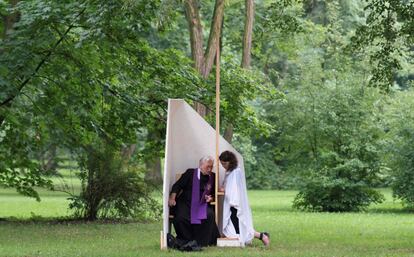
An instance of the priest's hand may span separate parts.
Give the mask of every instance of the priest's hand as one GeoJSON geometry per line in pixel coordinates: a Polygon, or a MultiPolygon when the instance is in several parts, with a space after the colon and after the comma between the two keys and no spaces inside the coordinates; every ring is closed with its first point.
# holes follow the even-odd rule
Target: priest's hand
{"type": "Polygon", "coordinates": [[[207,203],[212,202],[213,201],[213,197],[210,195],[205,195],[205,199],[207,203]]]}
{"type": "Polygon", "coordinates": [[[172,193],[169,198],[168,203],[169,206],[172,207],[176,205],[176,199],[175,201],[176,195],[175,193],[172,193]]]}
{"type": "Polygon", "coordinates": [[[176,205],[176,203],[175,199],[169,199],[168,204],[171,208],[172,207],[176,205]]]}
{"type": "Polygon", "coordinates": [[[225,188],[223,187],[219,187],[218,191],[220,192],[224,192],[225,190],[225,188]]]}

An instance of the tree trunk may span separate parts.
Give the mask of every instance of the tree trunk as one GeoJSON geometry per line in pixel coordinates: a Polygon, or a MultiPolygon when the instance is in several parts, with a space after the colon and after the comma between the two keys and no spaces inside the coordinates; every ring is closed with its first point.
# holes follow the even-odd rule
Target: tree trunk
{"type": "Polygon", "coordinates": [[[155,184],[161,184],[162,180],[161,171],[161,158],[157,157],[153,158],[153,159],[146,161],[146,169],[147,167],[146,180],[147,180],[155,184]]]}
{"type": "Polygon", "coordinates": [[[137,145],[138,144],[133,144],[122,148],[121,152],[122,158],[122,166],[125,167],[128,165],[129,161],[134,153],[136,149],[137,145]]]}
{"type": "MultiPolygon", "coordinates": [[[[5,40],[7,39],[7,35],[12,29],[15,23],[19,20],[20,16],[20,14],[18,13],[10,13],[12,14],[2,16],[3,22],[3,30],[2,39],[5,40]]],[[[19,1],[20,0],[10,0],[9,3],[12,7],[15,7],[19,1]]],[[[1,127],[4,121],[5,117],[4,115],[0,115],[0,127],[1,127]]],[[[3,106],[5,110],[11,106],[11,102],[9,105],[9,103],[3,106]]],[[[0,54],[2,54],[3,49],[0,49],[0,54]]]]}
{"type": "Polygon", "coordinates": [[[57,170],[58,166],[58,163],[56,159],[57,155],[57,146],[55,145],[51,145],[46,151],[42,153],[40,159],[42,170],[47,174],[55,174],[57,170]]]}
{"type": "Polygon", "coordinates": [[[96,198],[97,197],[97,190],[99,193],[99,191],[95,175],[95,170],[91,169],[88,169],[87,178],[87,183],[83,189],[81,193],[81,197],[84,202],[84,209],[83,218],[86,220],[92,221],[97,219],[98,207],[98,202],[96,198]]]}
{"type": "Polygon", "coordinates": [[[194,66],[197,71],[201,74],[203,69],[204,58],[203,51],[203,30],[199,13],[198,6],[199,5],[197,0],[187,0],[185,3],[185,10],[187,21],[189,26],[191,50],[192,58],[194,62],[194,66]]]}
{"type": "MultiPolygon", "coordinates": [[[[199,4],[197,0],[185,0],[185,12],[189,28],[191,49],[192,58],[194,62],[195,69],[201,74],[203,78],[207,78],[211,71],[214,62],[216,51],[217,43],[221,35],[221,29],[224,12],[224,0],[216,0],[213,17],[210,30],[208,44],[205,52],[203,55],[203,29],[201,24],[201,20],[199,12],[199,4]]],[[[203,117],[207,114],[207,108],[203,104],[196,102],[194,105],[195,110],[203,117]]]]}
{"type": "MultiPolygon", "coordinates": [[[[252,36],[253,32],[254,14],[254,0],[246,0],[245,3],[246,8],[245,19],[245,25],[244,30],[243,43],[242,58],[241,67],[246,69],[250,69],[251,61],[252,36]]],[[[232,141],[233,135],[233,131],[234,129],[233,124],[230,124],[225,128],[224,137],[230,144],[232,141]]]]}
{"type": "Polygon", "coordinates": [[[327,25],[326,6],[326,1],[320,0],[306,0],[304,1],[303,2],[303,8],[306,16],[312,21],[317,24],[327,25]]]}
{"type": "Polygon", "coordinates": [[[243,47],[242,60],[241,67],[244,68],[249,69],[250,67],[251,59],[252,37],[253,30],[254,16],[254,0],[246,0],[245,5],[246,3],[245,23],[244,32],[243,43],[243,47]]]}
{"type": "Polygon", "coordinates": [[[216,0],[214,12],[210,30],[208,43],[204,57],[204,68],[202,72],[203,78],[207,78],[210,73],[215,59],[217,48],[218,42],[220,38],[221,34],[222,22],[224,14],[224,0],[216,0]]]}
{"type": "Polygon", "coordinates": [[[197,113],[203,117],[205,117],[207,114],[207,110],[206,106],[201,103],[197,102],[194,103],[194,108],[197,112],[197,113]]]}
{"type": "Polygon", "coordinates": [[[233,126],[234,125],[230,124],[225,128],[224,134],[224,138],[230,143],[232,142],[233,134],[233,126]]]}
{"type": "MultiPolygon", "coordinates": [[[[12,30],[12,29],[14,25],[19,19],[19,13],[11,13],[11,14],[3,16],[3,22],[4,26],[2,38],[5,39],[7,38],[7,33],[12,30]]],[[[10,7],[15,7],[19,1],[20,0],[10,0],[9,3],[12,6],[10,7]]]]}

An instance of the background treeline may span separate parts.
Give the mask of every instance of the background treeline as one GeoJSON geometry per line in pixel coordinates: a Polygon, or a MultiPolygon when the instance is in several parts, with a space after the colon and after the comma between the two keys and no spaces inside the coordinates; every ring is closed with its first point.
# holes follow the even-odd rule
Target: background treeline
{"type": "Polygon", "coordinates": [[[414,75],[413,63],[414,3],[410,0],[359,1],[355,0],[280,0],[258,1],[225,0],[207,1],[185,0],[154,1],[144,0],[101,1],[3,0],[0,4],[1,23],[0,60],[0,185],[14,188],[22,194],[39,199],[36,187],[57,189],[50,178],[63,175],[59,172],[68,162],[77,167],[81,186],[77,193],[66,188],[77,216],[91,220],[102,217],[150,218],[159,216],[159,206],[150,193],[161,183],[161,168],[164,146],[167,98],[182,98],[194,105],[198,112],[214,124],[214,57],[216,43],[221,42],[222,134],[244,154],[248,186],[257,189],[299,189],[294,205],[299,209],[325,211],[346,211],[359,210],[384,198],[374,187],[392,187],[396,196],[409,206],[414,204],[414,116],[411,111],[414,104],[412,87],[414,75]]]}

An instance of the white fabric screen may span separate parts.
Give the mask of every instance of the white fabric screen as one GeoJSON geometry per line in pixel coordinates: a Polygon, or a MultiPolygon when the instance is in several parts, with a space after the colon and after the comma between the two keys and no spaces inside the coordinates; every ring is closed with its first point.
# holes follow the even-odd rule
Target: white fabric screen
{"type": "MultiPolygon", "coordinates": [[[[166,135],[165,158],[163,182],[163,234],[162,247],[166,247],[166,235],[168,232],[168,224],[169,214],[168,199],[171,188],[175,181],[176,173],[183,173],[189,168],[196,168],[201,157],[208,155],[215,157],[215,129],[208,124],[191,106],[181,99],[168,99],[167,131],[166,135]]],[[[235,153],[238,159],[240,168],[244,171],[244,166],[243,157],[222,137],[220,137],[219,152],[229,150],[235,153]]],[[[221,185],[224,176],[224,170],[220,165],[220,173],[219,180],[221,185]]],[[[215,166],[212,171],[217,171],[215,166]]]]}

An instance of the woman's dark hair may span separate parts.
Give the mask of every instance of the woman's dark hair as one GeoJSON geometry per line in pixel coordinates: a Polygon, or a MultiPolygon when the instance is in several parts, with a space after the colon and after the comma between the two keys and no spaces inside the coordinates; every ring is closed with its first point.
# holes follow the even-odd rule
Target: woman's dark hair
{"type": "Polygon", "coordinates": [[[225,151],[221,153],[219,157],[219,160],[225,162],[229,162],[229,166],[228,171],[232,171],[233,170],[237,167],[238,163],[236,156],[233,152],[229,151],[225,151]]]}

